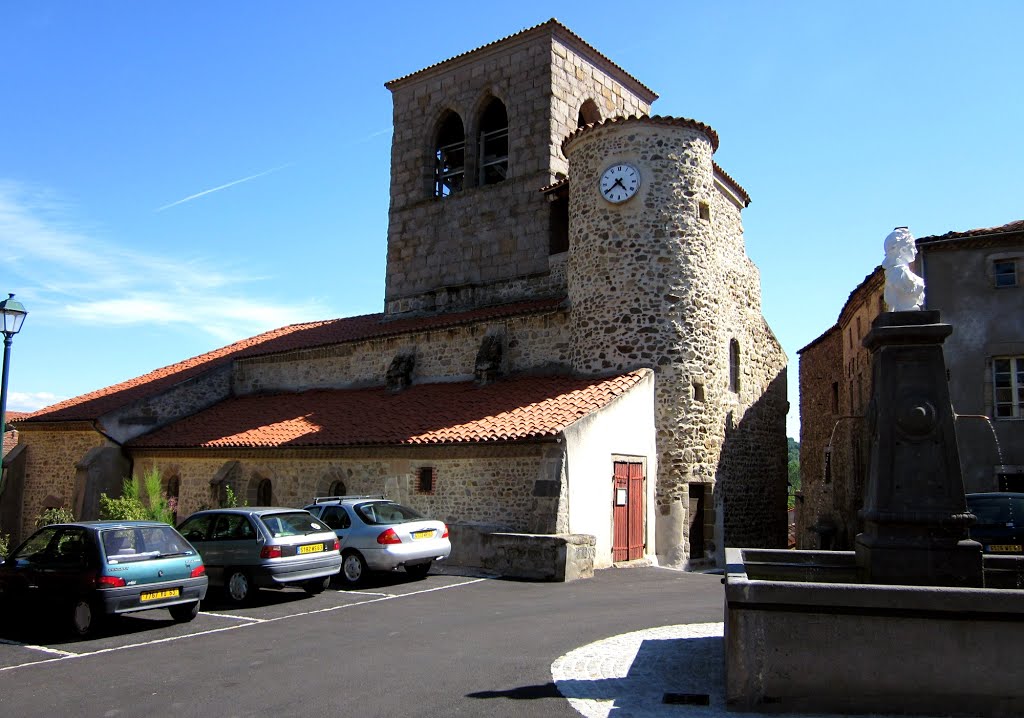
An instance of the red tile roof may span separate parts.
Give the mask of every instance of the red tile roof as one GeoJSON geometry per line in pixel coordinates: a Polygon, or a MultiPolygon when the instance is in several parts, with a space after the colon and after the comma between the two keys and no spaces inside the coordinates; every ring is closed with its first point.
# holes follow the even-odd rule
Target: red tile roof
{"type": "Polygon", "coordinates": [[[73,421],[90,420],[139,400],[159,394],[182,382],[238,359],[428,330],[553,310],[561,305],[563,298],[555,297],[460,312],[411,318],[385,319],[383,313],[293,325],[270,331],[193,358],[154,371],[139,377],[46,407],[25,417],[26,423],[37,421],[73,421]]]}
{"type": "Polygon", "coordinates": [[[625,80],[625,84],[635,84],[633,91],[649,104],[658,98],[657,94],[634,77],[556,19],[554,18],[547,21],[486,44],[473,50],[467,51],[414,72],[384,83],[386,88],[391,89],[412,78],[444,65],[454,62],[485,49],[490,48],[527,35],[548,30],[566,40],[579,44],[585,52],[595,56],[596,60],[595,64],[604,64],[605,68],[621,74],[620,80],[625,80]]]}
{"type": "Polygon", "coordinates": [[[696,120],[687,118],[657,115],[650,116],[644,115],[632,115],[627,117],[617,116],[607,118],[601,121],[578,128],[564,138],[561,145],[563,154],[565,154],[566,147],[579,137],[603,127],[631,123],[637,123],[667,125],[683,127],[697,131],[706,135],[711,143],[713,152],[717,151],[719,144],[719,138],[717,133],[711,126],[696,120]]]}
{"type": "Polygon", "coordinates": [[[312,390],[298,393],[254,395],[231,398],[207,410],[129,442],[131,448],[280,448],[390,445],[449,444],[521,440],[552,437],[581,418],[605,406],[640,382],[651,370],[643,369],[613,377],[519,376],[480,387],[471,382],[420,384],[394,394],[382,387],[350,390],[312,390]]]}
{"type": "Polygon", "coordinates": [[[962,239],[986,238],[1001,235],[1024,233],[1024,220],[1017,220],[1001,226],[975,229],[959,232],[952,231],[942,235],[923,237],[916,240],[917,245],[937,244],[962,239]]]}

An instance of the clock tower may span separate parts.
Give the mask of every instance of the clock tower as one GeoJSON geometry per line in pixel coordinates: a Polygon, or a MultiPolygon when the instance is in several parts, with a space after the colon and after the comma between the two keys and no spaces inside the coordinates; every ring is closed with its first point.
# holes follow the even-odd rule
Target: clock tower
{"type": "Polygon", "coordinates": [[[568,208],[564,192],[545,191],[568,174],[568,163],[561,149],[562,139],[579,127],[613,116],[647,115],[657,95],[555,19],[385,84],[394,97],[394,129],[385,298],[385,312],[389,317],[457,310],[538,297],[564,295],[568,208]]]}

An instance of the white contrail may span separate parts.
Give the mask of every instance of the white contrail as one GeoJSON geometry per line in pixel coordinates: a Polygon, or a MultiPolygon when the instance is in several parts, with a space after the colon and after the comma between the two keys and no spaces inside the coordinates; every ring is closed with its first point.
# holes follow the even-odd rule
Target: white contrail
{"type": "Polygon", "coordinates": [[[293,163],[289,163],[247,177],[232,181],[216,187],[202,191],[158,208],[154,211],[159,212],[211,193],[273,173],[285,168],[292,166],[293,163]]]}

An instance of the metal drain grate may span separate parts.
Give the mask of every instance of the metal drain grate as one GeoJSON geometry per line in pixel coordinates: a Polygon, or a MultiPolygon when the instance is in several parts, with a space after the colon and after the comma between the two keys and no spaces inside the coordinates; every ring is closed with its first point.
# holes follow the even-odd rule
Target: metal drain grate
{"type": "Polygon", "coordinates": [[[678,705],[695,705],[706,706],[710,704],[709,694],[677,693],[665,693],[663,696],[663,704],[678,705]]]}

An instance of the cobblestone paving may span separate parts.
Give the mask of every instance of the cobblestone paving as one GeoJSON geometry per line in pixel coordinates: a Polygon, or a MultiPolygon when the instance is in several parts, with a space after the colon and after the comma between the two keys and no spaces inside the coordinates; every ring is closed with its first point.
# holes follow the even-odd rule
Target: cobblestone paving
{"type": "MultiPolygon", "coordinates": [[[[723,623],[705,623],[666,626],[613,636],[578,648],[557,659],[551,666],[553,679],[559,691],[575,710],[587,718],[735,718],[739,714],[726,711],[724,696],[723,623]],[[665,703],[665,694],[675,694],[681,701],[697,701],[707,695],[707,706],[696,703],[665,703]]],[[[840,718],[836,716],[802,714],[799,718],[840,718]]],[[[782,718],[785,714],[776,713],[772,718],[782,718]]]]}

